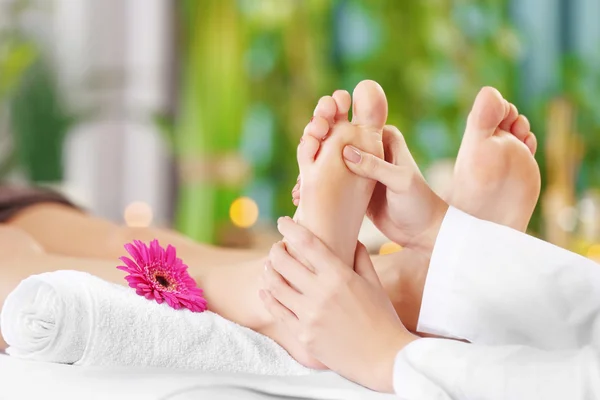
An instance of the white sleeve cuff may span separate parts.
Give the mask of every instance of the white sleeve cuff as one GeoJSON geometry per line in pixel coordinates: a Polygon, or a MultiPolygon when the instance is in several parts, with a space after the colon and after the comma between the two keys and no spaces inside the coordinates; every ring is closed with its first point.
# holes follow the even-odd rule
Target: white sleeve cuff
{"type": "Polygon", "coordinates": [[[409,344],[397,354],[394,365],[393,378],[393,382],[394,392],[403,399],[428,399],[451,400],[451,397],[433,382],[430,377],[425,375],[428,371],[421,371],[421,364],[436,363],[435,339],[419,339],[409,344]],[[415,358],[421,361],[419,366],[414,365],[413,361],[415,358]]]}
{"type": "Polygon", "coordinates": [[[455,320],[456,310],[472,309],[464,304],[465,299],[455,290],[462,285],[454,283],[461,276],[455,272],[460,262],[460,255],[467,251],[465,248],[468,244],[465,239],[466,233],[471,231],[475,218],[453,207],[449,207],[440,229],[431,258],[423,294],[422,303],[417,328],[418,332],[456,339],[469,339],[460,328],[460,321],[455,320]]]}

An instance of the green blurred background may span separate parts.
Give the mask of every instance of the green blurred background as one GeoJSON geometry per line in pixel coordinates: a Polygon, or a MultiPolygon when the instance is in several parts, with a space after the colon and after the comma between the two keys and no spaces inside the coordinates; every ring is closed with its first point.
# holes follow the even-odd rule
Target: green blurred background
{"type": "MultiPolygon", "coordinates": [[[[400,127],[422,171],[430,171],[456,155],[470,106],[478,90],[485,85],[495,86],[528,117],[539,140],[538,158],[544,183],[540,204],[530,227],[534,234],[593,257],[600,255],[600,202],[596,188],[600,188],[600,56],[600,3],[595,0],[480,0],[238,0],[181,0],[169,2],[171,27],[172,95],[170,107],[151,111],[153,123],[160,129],[174,165],[171,208],[173,226],[200,241],[227,244],[252,243],[253,230],[233,225],[232,214],[241,214],[252,222],[252,204],[259,206],[259,223],[267,227],[277,216],[295,212],[289,195],[297,175],[295,151],[300,136],[319,97],[340,88],[350,90],[363,78],[377,80],[386,91],[390,106],[389,123],[400,127]],[[253,203],[232,211],[232,201],[246,195],[253,203]]],[[[63,177],[62,146],[73,126],[88,118],[93,109],[73,110],[65,104],[52,67],[38,41],[29,38],[18,22],[33,2],[5,1],[5,15],[10,15],[0,32],[0,100],[2,104],[2,130],[13,138],[0,159],[0,177],[21,170],[20,179],[37,183],[60,182],[63,177]]]]}

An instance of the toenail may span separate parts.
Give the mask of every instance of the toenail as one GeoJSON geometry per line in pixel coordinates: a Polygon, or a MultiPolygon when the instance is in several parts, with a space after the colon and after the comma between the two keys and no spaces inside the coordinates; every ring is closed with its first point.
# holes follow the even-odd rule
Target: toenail
{"type": "Polygon", "coordinates": [[[361,154],[357,149],[352,146],[346,146],[343,151],[343,155],[345,159],[353,163],[358,163],[360,162],[362,158],[361,154]]]}

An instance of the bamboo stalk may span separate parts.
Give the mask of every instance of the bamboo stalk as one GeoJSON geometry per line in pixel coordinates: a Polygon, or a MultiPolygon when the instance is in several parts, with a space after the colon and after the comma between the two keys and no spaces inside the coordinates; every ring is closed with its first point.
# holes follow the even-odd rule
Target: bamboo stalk
{"type": "MultiPolygon", "coordinates": [[[[188,25],[188,44],[183,73],[182,97],[175,135],[176,150],[180,164],[185,165],[214,156],[223,156],[237,150],[246,102],[245,78],[243,64],[243,29],[235,0],[204,0],[201,7],[191,8],[194,14],[188,25]]],[[[214,243],[218,226],[227,220],[229,205],[239,192],[239,185],[232,187],[226,182],[214,182],[208,177],[199,176],[181,183],[176,218],[176,223],[179,230],[197,240],[214,243]]]]}

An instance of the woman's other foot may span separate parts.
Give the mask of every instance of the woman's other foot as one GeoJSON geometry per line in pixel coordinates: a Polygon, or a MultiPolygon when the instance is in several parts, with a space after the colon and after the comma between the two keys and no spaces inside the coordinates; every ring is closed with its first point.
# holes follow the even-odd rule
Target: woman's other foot
{"type": "Polygon", "coordinates": [[[496,89],[489,87],[484,87],[477,96],[467,121],[467,125],[455,166],[452,194],[448,200],[451,205],[480,218],[511,227],[525,232],[539,196],[541,180],[539,168],[534,157],[537,145],[536,137],[530,130],[530,125],[526,117],[518,114],[517,108],[504,99],[496,89]]]}

